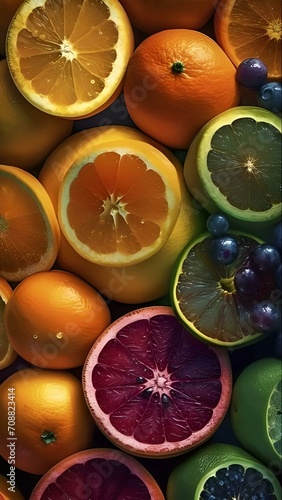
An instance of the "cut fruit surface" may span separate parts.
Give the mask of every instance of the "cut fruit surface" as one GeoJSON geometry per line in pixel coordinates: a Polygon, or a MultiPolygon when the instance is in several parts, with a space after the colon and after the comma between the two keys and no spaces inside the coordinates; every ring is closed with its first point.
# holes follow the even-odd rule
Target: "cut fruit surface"
{"type": "Polygon", "coordinates": [[[120,92],[123,78],[128,61],[133,49],[133,34],[129,20],[122,6],[114,0],[28,0],[19,7],[8,29],[6,47],[7,59],[11,74],[18,88],[25,98],[35,106],[47,113],[68,118],[79,118],[97,113],[112,102],[120,92]]]}
{"type": "Polygon", "coordinates": [[[213,443],[204,445],[190,455],[172,471],[169,477],[167,487],[167,500],[181,500],[184,498],[204,500],[217,500],[236,499],[249,500],[253,499],[268,500],[281,500],[281,487],[277,478],[270,468],[265,466],[244,450],[237,446],[220,443],[213,443]]]}
{"type": "Polygon", "coordinates": [[[231,264],[227,265],[216,263],[211,255],[211,248],[213,237],[210,233],[204,233],[190,242],[185,248],[176,262],[171,282],[171,297],[172,305],[179,320],[184,324],[186,328],[202,340],[218,346],[233,347],[238,347],[261,338],[263,334],[254,330],[250,323],[247,308],[239,299],[234,286],[234,276],[236,272],[247,260],[249,253],[258,243],[258,238],[234,232],[239,250],[239,255],[231,264]]]}
{"type": "Polygon", "coordinates": [[[245,59],[251,56],[262,60],[268,66],[268,74],[271,79],[280,79],[282,75],[281,68],[281,35],[282,31],[281,8],[281,4],[280,0],[272,0],[269,3],[264,0],[251,0],[247,2],[239,0],[223,0],[217,5],[214,21],[216,39],[233,63],[237,66],[245,59]]]}
{"type": "Polygon", "coordinates": [[[17,167],[0,165],[0,276],[9,281],[19,281],[35,272],[49,270],[53,265],[57,256],[60,239],[60,229],[54,209],[49,197],[43,186],[33,175],[17,167]]]}
{"type": "Polygon", "coordinates": [[[108,448],[99,448],[95,449],[89,449],[72,455],[63,460],[51,469],[39,480],[31,494],[30,500],[60,500],[63,498],[92,498],[96,500],[107,500],[111,499],[118,500],[126,499],[143,500],[164,500],[164,496],[156,481],[144,467],[133,457],[118,450],[108,448]]]}
{"type": "Polygon", "coordinates": [[[174,166],[165,155],[153,146],[139,141],[130,140],[125,143],[118,141],[93,147],[90,154],[75,161],[65,174],[60,187],[58,207],[58,217],[62,231],[73,248],[82,256],[92,262],[107,266],[120,266],[133,264],[144,260],[157,252],[165,244],[173,229],[180,211],[181,195],[177,171],[174,166]]]}
{"type": "Polygon", "coordinates": [[[239,106],[231,109],[217,116],[205,125],[197,135],[188,151],[184,166],[184,174],[188,188],[198,201],[210,212],[223,212],[228,215],[232,227],[241,229],[249,226],[251,233],[253,225],[263,227],[267,224],[273,224],[281,218],[281,120],[277,115],[261,108],[249,106],[239,106]]]}
{"type": "Polygon", "coordinates": [[[106,329],[91,348],[83,368],[82,382],[87,403],[95,421],[103,433],[117,446],[133,455],[160,458],[178,455],[199,445],[210,437],[221,423],[226,413],[230,400],[232,384],[232,377],[228,354],[224,351],[211,348],[188,333],[177,320],[171,308],[166,306],[152,306],[136,310],[121,317],[106,329]]]}

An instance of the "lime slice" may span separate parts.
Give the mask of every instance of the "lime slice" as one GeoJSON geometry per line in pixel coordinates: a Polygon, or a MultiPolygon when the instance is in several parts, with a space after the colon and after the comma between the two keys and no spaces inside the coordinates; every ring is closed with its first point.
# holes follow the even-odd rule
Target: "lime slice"
{"type": "Polygon", "coordinates": [[[167,500],[227,500],[225,499],[236,500],[242,499],[251,500],[281,500],[281,487],[278,480],[273,472],[244,450],[239,447],[232,445],[220,443],[213,443],[202,446],[186,458],[172,470],[167,483],[167,500]]]}
{"type": "Polygon", "coordinates": [[[274,358],[264,358],[251,363],[240,374],[234,384],[232,399],[230,408],[231,412],[231,422],[233,430],[237,438],[244,448],[258,459],[277,473],[282,471],[281,428],[282,422],[281,418],[282,394],[282,369],[281,360],[274,358]]]}
{"type": "Polygon", "coordinates": [[[220,114],[206,124],[199,132],[188,150],[184,165],[184,173],[186,182],[189,189],[194,196],[204,207],[209,213],[224,212],[229,216],[232,227],[250,231],[254,233],[253,224],[264,227],[279,220],[281,216],[281,121],[278,115],[262,108],[249,106],[238,106],[230,109],[220,114]]]}
{"type": "Polygon", "coordinates": [[[250,324],[248,311],[239,299],[234,286],[234,275],[247,259],[249,253],[258,243],[258,238],[234,231],[229,233],[235,235],[239,249],[239,254],[235,261],[228,265],[215,263],[210,254],[213,237],[210,233],[206,232],[192,240],[184,249],[176,263],[171,282],[171,298],[172,306],[178,318],[185,326],[189,330],[202,340],[218,346],[231,347],[235,348],[260,339],[264,334],[256,332],[250,324]]]}

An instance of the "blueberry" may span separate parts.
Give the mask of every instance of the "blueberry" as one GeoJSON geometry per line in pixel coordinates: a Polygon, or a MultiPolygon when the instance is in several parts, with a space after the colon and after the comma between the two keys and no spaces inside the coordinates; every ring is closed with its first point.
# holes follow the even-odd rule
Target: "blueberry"
{"type": "Polygon", "coordinates": [[[208,217],[207,222],[207,228],[209,232],[215,236],[221,236],[227,233],[229,229],[229,224],[227,219],[225,215],[220,213],[216,214],[212,214],[208,217]]]}
{"type": "Polygon", "coordinates": [[[282,87],[281,83],[277,82],[268,82],[263,85],[258,91],[256,96],[258,105],[262,107],[275,113],[280,113],[282,110],[282,87]]]}
{"type": "Polygon", "coordinates": [[[250,320],[255,330],[261,332],[271,332],[278,331],[280,327],[281,321],[281,314],[279,308],[272,302],[268,300],[265,300],[254,305],[250,312],[250,320]]]}
{"type": "Polygon", "coordinates": [[[266,82],[268,74],[268,70],[266,65],[260,59],[254,58],[248,58],[241,62],[238,67],[236,74],[237,80],[239,84],[245,87],[256,90],[260,89],[266,82]]]}
{"type": "Polygon", "coordinates": [[[234,277],[234,285],[237,292],[241,295],[255,295],[260,287],[261,283],[261,278],[258,273],[255,272],[252,268],[248,267],[241,267],[236,273],[234,277]]]}
{"type": "Polygon", "coordinates": [[[239,251],[238,246],[236,239],[230,236],[221,236],[219,237],[213,237],[211,245],[211,256],[214,261],[220,264],[227,265],[233,262],[238,256],[239,251]]]}
{"type": "Polygon", "coordinates": [[[262,272],[272,272],[280,263],[281,259],[279,250],[275,247],[267,243],[263,243],[255,247],[252,251],[250,255],[250,260],[254,268],[262,272]]]}

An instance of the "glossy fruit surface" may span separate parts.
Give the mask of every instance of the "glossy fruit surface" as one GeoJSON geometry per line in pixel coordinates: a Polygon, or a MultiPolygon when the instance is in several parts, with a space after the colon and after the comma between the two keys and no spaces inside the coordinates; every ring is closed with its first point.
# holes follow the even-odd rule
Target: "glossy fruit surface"
{"type": "Polygon", "coordinates": [[[6,41],[6,53],[10,72],[18,88],[27,100],[46,113],[67,118],[79,118],[94,114],[110,104],[119,95],[128,60],[133,50],[133,38],[132,29],[128,18],[120,3],[113,0],[105,0],[90,2],[71,2],[67,0],[59,0],[55,2],[43,0],[29,0],[21,4],[9,26],[6,41]]]}
{"type": "Polygon", "coordinates": [[[227,219],[225,215],[220,213],[218,214],[212,214],[208,217],[207,222],[207,228],[210,233],[214,236],[221,236],[227,233],[229,229],[229,224],[227,219]]]}
{"type": "Polygon", "coordinates": [[[214,238],[210,233],[205,232],[188,243],[176,261],[171,280],[171,302],[178,319],[183,323],[185,327],[200,339],[213,345],[231,348],[239,347],[261,338],[263,334],[255,330],[249,319],[249,307],[241,299],[235,291],[234,278],[238,269],[240,269],[248,259],[250,251],[259,243],[256,238],[243,233],[235,232],[229,233],[237,240],[238,257],[228,265],[214,260],[211,250],[214,238]]]}
{"type": "Polygon", "coordinates": [[[87,403],[97,425],[110,441],[120,448],[134,455],[146,457],[163,458],[181,454],[201,444],[213,434],[226,414],[231,394],[232,380],[228,354],[224,351],[213,349],[196,339],[185,330],[177,320],[170,307],[162,306],[152,306],[134,310],[119,318],[108,327],[91,348],[83,369],[82,382],[87,403]]]}
{"type": "Polygon", "coordinates": [[[249,58],[242,61],[239,65],[237,69],[236,76],[239,84],[245,87],[253,89],[258,89],[264,85],[267,81],[268,71],[266,65],[259,59],[253,58],[249,58]]]}
{"type": "Polygon", "coordinates": [[[228,217],[231,228],[248,229],[251,233],[265,230],[266,226],[280,221],[281,213],[281,121],[278,116],[264,109],[252,106],[238,106],[221,113],[207,123],[196,136],[187,153],[184,166],[184,174],[187,185],[193,196],[211,213],[223,212],[228,217]]]}
{"type": "Polygon", "coordinates": [[[268,82],[260,88],[257,94],[257,103],[258,105],[275,113],[280,113],[282,109],[282,87],[281,83],[277,82],[268,82]]]}
{"type": "Polygon", "coordinates": [[[273,272],[276,267],[280,264],[281,258],[279,250],[275,247],[269,244],[265,243],[260,245],[259,245],[254,249],[250,255],[250,262],[253,267],[262,273],[266,273],[273,272]]]}
{"type": "MultiPolygon", "coordinates": [[[[40,167],[54,148],[63,140],[71,134],[73,124],[73,120],[64,120],[58,117],[51,116],[37,109],[24,98],[15,85],[10,74],[6,59],[0,60],[0,106],[1,110],[0,119],[0,163],[7,165],[14,165],[28,171],[40,167]]],[[[0,4],[1,11],[2,13],[2,4],[0,4]]]]}
{"type": "Polygon", "coordinates": [[[250,315],[250,320],[253,326],[256,331],[267,332],[277,332],[281,327],[281,315],[280,308],[270,300],[266,300],[257,303],[251,308],[250,315]]]}
{"type": "Polygon", "coordinates": [[[269,3],[264,0],[251,0],[246,2],[239,0],[222,0],[217,6],[214,22],[215,34],[217,41],[236,66],[249,57],[261,59],[268,68],[268,76],[272,79],[281,79],[282,74],[281,67],[281,5],[280,0],[273,0],[269,3]]]}
{"type": "Polygon", "coordinates": [[[181,203],[181,194],[177,171],[167,157],[151,144],[140,141],[130,140],[125,142],[113,141],[92,147],[90,154],[78,159],[65,174],[60,187],[58,203],[58,216],[62,232],[73,248],[83,257],[92,262],[106,266],[126,266],[140,262],[152,256],[164,245],[171,233],[178,217],[181,203]]]}
{"type": "Polygon", "coordinates": [[[243,447],[276,473],[282,470],[281,411],[281,403],[282,377],[281,360],[267,357],[253,362],[244,368],[235,382],[232,398],[231,407],[231,423],[236,436],[243,447]]]}
{"type": "Polygon", "coordinates": [[[41,368],[58,369],[67,369],[82,366],[90,348],[96,339],[110,323],[111,319],[109,308],[105,301],[95,289],[73,274],[59,270],[35,273],[22,281],[15,289],[5,309],[5,315],[4,319],[8,338],[15,351],[32,364],[41,368]]]}
{"type": "Polygon", "coordinates": [[[183,498],[207,500],[224,500],[227,498],[241,498],[247,500],[254,499],[269,500],[267,499],[278,500],[281,498],[281,487],[278,479],[270,469],[258,461],[256,458],[237,446],[221,443],[212,443],[203,446],[191,454],[181,463],[177,465],[170,475],[167,488],[167,500],[182,500],[183,498]]]}
{"type": "Polygon", "coordinates": [[[58,253],[60,238],[60,229],[54,209],[47,192],[37,178],[31,174],[17,167],[0,165],[0,235],[1,239],[0,254],[0,276],[9,281],[19,281],[35,272],[49,270],[54,264],[58,253]]]}
{"type": "Polygon", "coordinates": [[[238,256],[239,251],[236,238],[231,236],[225,235],[224,236],[218,237],[213,238],[211,245],[210,254],[215,262],[226,265],[230,264],[236,260],[238,256]]]}
{"type": "Polygon", "coordinates": [[[49,470],[39,481],[32,492],[30,500],[61,500],[63,495],[67,498],[73,498],[74,494],[78,498],[95,498],[95,500],[123,499],[146,500],[164,500],[164,496],[155,480],[145,468],[133,457],[119,450],[108,448],[96,448],[79,452],[68,457],[49,470]]]}
{"type": "Polygon", "coordinates": [[[138,128],[158,141],[169,147],[186,149],[202,126],[213,117],[225,110],[237,105],[240,97],[235,75],[236,69],[226,55],[213,39],[195,30],[173,29],[159,32],[148,37],[138,45],[129,61],[124,83],[124,91],[125,103],[130,116],[138,128]]]}
{"type": "Polygon", "coordinates": [[[11,418],[11,428],[13,420],[13,408],[16,406],[16,467],[28,473],[42,475],[59,461],[71,454],[89,447],[91,442],[95,427],[92,418],[86,405],[80,381],[73,375],[67,372],[52,370],[41,370],[33,368],[24,368],[15,372],[0,385],[0,410],[2,418],[0,424],[0,452],[4,459],[8,460],[10,450],[7,446],[8,429],[7,424],[9,410],[11,418]]]}
{"type": "Polygon", "coordinates": [[[167,29],[183,28],[196,30],[202,27],[209,19],[212,15],[215,9],[215,3],[211,0],[179,0],[176,2],[173,0],[168,0],[161,5],[161,13],[160,10],[160,5],[156,4],[155,0],[136,0],[133,2],[130,0],[120,0],[127,13],[132,24],[145,33],[150,34],[167,29]]]}

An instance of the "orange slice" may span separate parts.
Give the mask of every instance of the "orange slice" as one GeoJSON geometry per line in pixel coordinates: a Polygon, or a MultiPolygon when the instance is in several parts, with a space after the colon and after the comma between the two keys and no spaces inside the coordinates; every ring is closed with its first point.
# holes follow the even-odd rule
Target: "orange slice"
{"type": "Polygon", "coordinates": [[[77,159],[67,171],[61,183],[58,205],[58,216],[62,232],[73,248],[82,256],[92,262],[106,266],[118,266],[130,265],[144,260],[156,253],[165,243],[173,230],[180,210],[181,194],[177,170],[173,164],[165,155],[152,145],[135,140],[117,141],[94,145],[90,153],[77,159]]]}
{"type": "Polygon", "coordinates": [[[282,25],[281,14],[281,0],[271,0],[271,2],[263,0],[252,0],[248,1],[236,0],[221,0],[218,4],[214,19],[215,36],[217,41],[235,65],[238,66],[240,62],[247,58],[251,57],[260,58],[268,66],[268,75],[270,79],[281,79],[281,41],[282,25]]]}
{"type": "Polygon", "coordinates": [[[17,354],[10,344],[8,340],[4,320],[4,313],[7,303],[11,296],[13,292],[12,288],[7,281],[0,277],[0,370],[1,370],[9,366],[16,358],[17,354]]]}
{"type": "Polygon", "coordinates": [[[115,0],[26,0],[18,9],[8,29],[6,49],[7,59],[12,76],[19,90],[33,105],[50,114],[68,118],[79,118],[97,113],[112,102],[120,92],[124,74],[134,46],[133,32],[128,17],[119,2],[115,0]]]}
{"type": "Polygon", "coordinates": [[[9,281],[18,281],[35,272],[48,270],[53,266],[59,249],[60,237],[60,229],[52,203],[46,191],[39,181],[31,174],[17,167],[0,165],[0,276],[9,281]]]}

